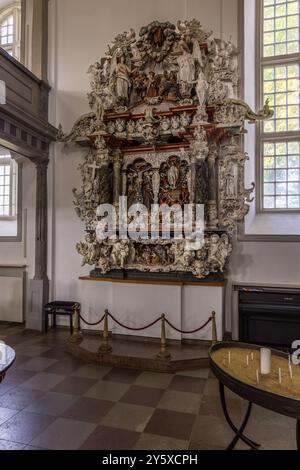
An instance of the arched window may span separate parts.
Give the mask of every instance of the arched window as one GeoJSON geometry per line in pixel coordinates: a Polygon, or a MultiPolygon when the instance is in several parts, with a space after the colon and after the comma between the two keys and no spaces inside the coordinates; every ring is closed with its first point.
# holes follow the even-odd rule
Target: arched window
{"type": "Polygon", "coordinates": [[[21,22],[21,5],[19,2],[15,2],[0,11],[0,46],[4,49],[11,55],[18,60],[20,60],[20,56],[21,22]]]}

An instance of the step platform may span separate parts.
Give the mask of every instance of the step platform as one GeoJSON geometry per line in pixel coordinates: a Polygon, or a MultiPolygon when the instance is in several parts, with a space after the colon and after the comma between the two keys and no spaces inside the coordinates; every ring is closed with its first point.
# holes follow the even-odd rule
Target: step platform
{"type": "Polygon", "coordinates": [[[101,336],[89,334],[83,336],[82,340],[74,343],[70,341],[67,342],[67,349],[70,354],[87,362],[139,370],[161,372],[175,372],[209,367],[208,352],[211,345],[207,342],[202,342],[192,343],[170,340],[167,344],[167,352],[171,356],[166,359],[161,359],[157,357],[160,351],[160,341],[155,339],[124,337],[110,338],[109,343],[112,348],[110,353],[99,352],[99,348],[101,344],[102,340],[101,336]]]}

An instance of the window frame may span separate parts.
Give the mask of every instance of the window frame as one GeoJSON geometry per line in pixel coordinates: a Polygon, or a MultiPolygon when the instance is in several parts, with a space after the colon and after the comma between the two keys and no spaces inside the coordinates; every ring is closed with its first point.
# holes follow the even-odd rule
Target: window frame
{"type": "MultiPolygon", "coordinates": [[[[22,229],[23,231],[22,225],[23,221],[22,210],[22,171],[23,167],[22,162],[18,160],[18,156],[13,154],[9,149],[8,151],[11,155],[11,157],[15,162],[17,166],[17,180],[16,193],[17,191],[16,200],[16,209],[17,213],[16,216],[8,217],[10,216],[0,216],[0,221],[17,220],[17,234],[13,236],[0,236],[0,242],[22,242],[22,229]]],[[[0,157],[1,160],[1,154],[0,157]]]]}
{"type": "Polygon", "coordinates": [[[13,2],[5,7],[0,11],[0,29],[2,24],[2,23],[6,21],[10,16],[13,16],[13,42],[8,44],[1,44],[1,35],[0,38],[0,47],[4,50],[14,58],[20,62],[21,60],[21,50],[22,28],[21,16],[22,2],[20,1],[18,2],[13,2]],[[12,50],[12,54],[9,53],[9,50],[12,50]]]}
{"type": "MultiPolygon", "coordinates": [[[[263,192],[264,179],[263,146],[265,142],[287,142],[295,140],[300,141],[299,136],[300,131],[268,132],[263,131],[264,122],[262,121],[256,125],[256,154],[258,157],[256,161],[256,213],[272,213],[276,214],[285,213],[300,213],[300,208],[264,208],[264,190],[263,192]]],[[[263,25],[263,9],[264,7],[263,0],[256,0],[255,8],[256,24],[256,38],[255,42],[256,68],[256,89],[255,93],[256,101],[256,108],[260,109],[264,106],[263,99],[263,68],[266,66],[287,65],[296,63],[300,65],[300,52],[296,53],[276,56],[270,58],[263,56],[263,36],[264,32],[263,25]]],[[[299,10],[299,18],[300,16],[300,8],[299,10]]]]}

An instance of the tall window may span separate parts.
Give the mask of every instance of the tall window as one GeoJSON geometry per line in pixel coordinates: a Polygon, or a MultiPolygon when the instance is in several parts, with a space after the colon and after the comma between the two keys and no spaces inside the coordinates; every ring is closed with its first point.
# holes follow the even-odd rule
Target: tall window
{"type": "Polygon", "coordinates": [[[268,99],[270,107],[274,109],[274,117],[261,125],[260,135],[263,180],[262,189],[262,210],[280,210],[288,211],[300,209],[300,141],[299,137],[300,125],[299,85],[300,69],[299,25],[300,13],[300,0],[259,0],[262,29],[260,45],[260,68],[261,84],[260,99],[264,102],[268,99]]]}
{"type": "Polygon", "coordinates": [[[12,159],[9,153],[3,152],[0,156],[0,220],[4,218],[13,218],[17,216],[17,166],[16,162],[12,159]]]}
{"type": "Polygon", "coordinates": [[[9,6],[5,6],[7,7],[0,12],[0,46],[8,52],[12,56],[19,60],[20,58],[20,37],[21,33],[20,29],[21,21],[21,9],[20,2],[14,2],[9,6]]]}

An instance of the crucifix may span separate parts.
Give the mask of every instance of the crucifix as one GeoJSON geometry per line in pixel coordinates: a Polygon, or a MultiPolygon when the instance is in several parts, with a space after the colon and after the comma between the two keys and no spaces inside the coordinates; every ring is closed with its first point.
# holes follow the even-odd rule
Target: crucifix
{"type": "Polygon", "coordinates": [[[98,169],[102,168],[98,165],[97,165],[95,161],[92,163],[94,164],[88,165],[89,166],[87,167],[92,169],[92,180],[95,180],[96,173],[97,169],[98,169]]]}

